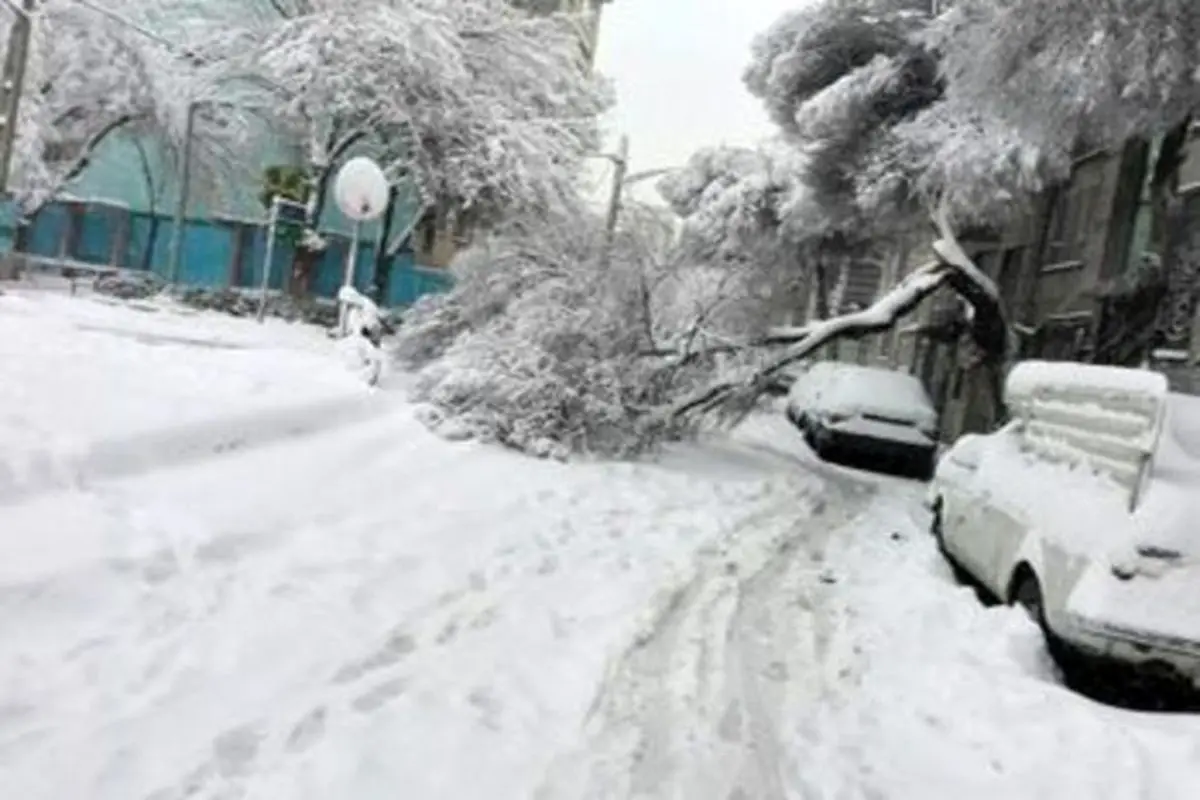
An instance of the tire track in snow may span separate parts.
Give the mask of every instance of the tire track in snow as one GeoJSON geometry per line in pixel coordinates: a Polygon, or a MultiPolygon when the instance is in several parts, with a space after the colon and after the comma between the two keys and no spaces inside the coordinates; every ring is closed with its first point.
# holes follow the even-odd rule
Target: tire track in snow
{"type": "Polygon", "coordinates": [[[722,545],[700,552],[690,577],[669,592],[633,645],[614,663],[600,688],[586,727],[583,747],[555,764],[537,795],[542,800],[569,798],[686,798],[690,800],[766,800],[787,797],[789,759],[780,746],[780,711],[791,691],[813,692],[814,707],[839,679],[838,670],[825,664],[835,632],[822,607],[822,594],[832,589],[821,582],[827,542],[854,522],[874,490],[867,482],[831,476],[816,499],[785,480],[775,485],[773,496],[727,534],[722,545]]]}

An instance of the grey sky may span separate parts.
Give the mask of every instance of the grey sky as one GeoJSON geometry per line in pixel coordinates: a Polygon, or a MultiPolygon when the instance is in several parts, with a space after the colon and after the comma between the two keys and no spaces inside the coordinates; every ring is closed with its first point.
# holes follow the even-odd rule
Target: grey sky
{"type": "Polygon", "coordinates": [[[761,105],[746,93],[740,78],[748,59],[751,39],[784,12],[804,5],[804,0],[615,0],[605,8],[598,58],[599,69],[616,83],[619,104],[608,123],[611,131],[629,133],[632,143],[632,170],[679,165],[696,149],[709,144],[751,142],[771,132],[761,105]]]}

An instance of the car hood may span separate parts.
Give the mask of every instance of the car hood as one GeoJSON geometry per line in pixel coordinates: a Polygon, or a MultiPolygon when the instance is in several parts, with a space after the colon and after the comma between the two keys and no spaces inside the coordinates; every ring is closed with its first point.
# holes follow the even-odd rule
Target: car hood
{"type": "Polygon", "coordinates": [[[1067,602],[1067,611],[1093,623],[1098,623],[1116,635],[1127,634],[1136,640],[1138,634],[1173,641],[1178,647],[1200,647],[1200,561],[1186,560],[1168,566],[1137,572],[1124,579],[1118,578],[1111,567],[1098,561],[1087,568],[1067,602]]]}

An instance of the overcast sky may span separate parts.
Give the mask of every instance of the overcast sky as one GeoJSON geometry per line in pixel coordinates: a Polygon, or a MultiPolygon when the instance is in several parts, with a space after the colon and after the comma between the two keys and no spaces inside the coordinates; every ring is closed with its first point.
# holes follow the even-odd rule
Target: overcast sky
{"type": "Polygon", "coordinates": [[[598,69],[617,84],[618,104],[609,121],[610,130],[630,135],[632,171],[682,164],[694,150],[710,144],[752,142],[772,132],[761,105],[744,90],[740,77],[748,60],[751,39],[784,12],[803,5],[805,0],[615,0],[605,7],[598,57],[598,69]]]}

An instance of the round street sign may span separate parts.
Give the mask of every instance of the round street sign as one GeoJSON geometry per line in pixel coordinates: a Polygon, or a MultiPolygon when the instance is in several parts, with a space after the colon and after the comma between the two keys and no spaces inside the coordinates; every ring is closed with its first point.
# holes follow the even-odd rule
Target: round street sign
{"type": "Polygon", "coordinates": [[[355,157],[344,164],[337,174],[334,188],[336,200],[342,212],[349,218],[358,222],[366,222],[378,218],[386,209],[389,191],[388,183],[381,169],[372,159],[364,157],[355,157]]]}

